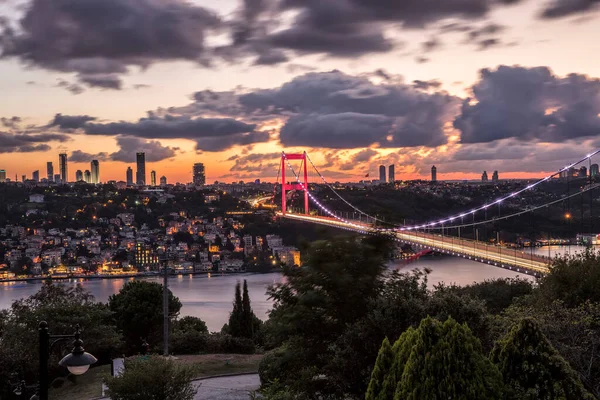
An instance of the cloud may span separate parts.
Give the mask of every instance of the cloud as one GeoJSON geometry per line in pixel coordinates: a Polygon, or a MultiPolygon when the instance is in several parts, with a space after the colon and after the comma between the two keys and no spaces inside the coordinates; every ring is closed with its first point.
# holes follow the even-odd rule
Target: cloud
{"type": "Polygon", "coordinates": [[[96,120],[97,118],[86,115],[64,115],[57,113],[54,118],[49,124],[50,127],[57,127],[63,130],[72,130],[82,128],[84,127],[86,123],[96,120]]]}
{"type": "Polygon", "coordinates": [[[0,118],[0,124],[5,127],[11,129],[17,129],[22,121],[21,117],[16,116],[12,116],[14,117],[8,118],[4,117],[0,118]]]}
{"type": "Polygon", "coordinates": [[[496,70],[483,69],[480,73],[480,79],[473,87],[474,100],[464,100],[461,113],[454,121],[454,126],[461,131],[461,143],[482,143],[509,138],[517,138],[523,140],[539,140],[551,142],[594,136],[600,132],[600,80],[581,75],[572,74],[562,78],[555,75],[546,67],[533,68],[501,66],[496,70]]]}
{"type": "Polygon", "coordinates": [[[4,26],[0,34],[1,55],[5,58],[14,57],[30,65],[61,72],[77,72],[80,80],[91,86],[114,89],[120,87],[120,76],[127,73],[129,66],[146,67],[157,61],[174,60],[189,60],[199,63],[206,53],[205,40],[207,32],[220,26],[221,21],[213,12],[181,0],[160,1],[152,0],[52,0],[31,0],[17,27],[4,26]]]}
{"type": "Polygon", "coordinates": [[[110,160],[108,152],[103,152],[95,154],[84,152],[80,150],[76,150],[71,153],[68,159],[70,162],[79,163],[83,163],[90,162],[93,160],[106,161],[110,160]]]}
{"type": "Polygon", "coordinates": [[[119,150],[110,154],[110,160],[128,163],[136,162],[136,152],[142,152],[146,153],[146,162],[156,162],[171,158],[176,155],[176,149],[168,146],[164,146],[158,141],[146,141],[137,137],[123,136],[118,136],[116,139],[119,150]]]}
{"type": "Polygon", "coordinates": [[[236,146],[244,146],[259,143],[269,142],[270,136],[268,132],[260,131],[253,131],[253,132],[230,135],[218,137],[207,137],[196,140],[196,149],[211,152],[217,152],[226,150],[236,146]]]}
{"type": "Polygon", "coordinates": [[[45,142],[57,141],[62,143],[71,139],[68,135],[52,133],[30,134],[16,134],[0,131],[0,153],[13,153],[18,152],[25,153],[42,151],[47,151],[52,148],[45,142]]]}
{"type": "Polygon", "coordinates": [[[236,159],[234,164],[230,169],[231,172],[264,172],[268,173],[276,172],[279,164],[279,158],[281,157],[281,153],[273,152],[275,153],[253,153],[236,159]]]}
{"type": "Polygon", "coordinates": [[[544,9],[541,14],[541,17],[545,19],[550,19],[559,18],[571,15],[578,14],[598,10],[600,3],[598,0],[550,0],[544,9]]]}

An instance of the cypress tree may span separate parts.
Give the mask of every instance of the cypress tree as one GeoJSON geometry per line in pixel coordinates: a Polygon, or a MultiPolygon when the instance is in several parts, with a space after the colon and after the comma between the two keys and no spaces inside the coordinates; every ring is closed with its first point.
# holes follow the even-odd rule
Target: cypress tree
{"type": "Polygon", "coordinates": [[[509,333],[496,344],[491,354],[491,359],[498,367],[504,378],[507,389],[506,399],[531,400],[591,400],[595,398],[585,390],[577,374],[545,337],[534,320],[527,318],[514,325],[509,333]]]}
{"type": "Polygon", "coordinates": [[[253,319],[254,315],[251,307],[250,300],[248,292],[247,282],[248,281],[244,280],[243,285],[242,310],[242,336],[248,338],[252,339],[254,335],[253,323],[253,319]]]}
{"type": "MultiPolygon", "coordinates": [[[[429,317],[421,321],[419,328],[406,330],[393,346],[394,361],[385,378],[382,390],[376,400],[410,400],[431,399],[480,400],[496,400],[501,399],[503,391],[502,379],[496,367],[483,354],[481,344],[466,325],[460,325],[450,317],[444,324],[429,317]]],[[[373,386],[379,385],[372,379],[373,386]]]]}
{"type": "Polygon", "coordinates": [[[243,305],[241,291],[240,283],[237,281],[235,288],[235,294],[232,313],[231,311],[228,325],[229,333],[233,336],[237,337],[242,336],[243,326],[243,305]]]}
{"type": "Polygon", "coordinates": [[[383,341],[383,342],[378,354],[374,368],[372,372],[371,377],[366,396],[366,400],[384,400],[389,397],[384,393],[384,381],[390,370],[394,361],[394,353],[391,345],[387,337],[383,341]]]}

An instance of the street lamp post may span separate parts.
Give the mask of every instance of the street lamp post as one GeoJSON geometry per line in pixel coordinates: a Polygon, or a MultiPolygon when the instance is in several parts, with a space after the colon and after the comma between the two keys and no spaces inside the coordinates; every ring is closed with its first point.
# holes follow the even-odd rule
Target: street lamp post
{"type": "MultiPolygon", "coordinates": [[[[84,373],[88,370],[90,365],[96,363],[97,359],[92,355],[86,352],[83,347],[83,342],[80,338],[81,330],[78,324],[76,325],[74,334],[68,335],[50,335],[47,322],[43,321],[39,325],[38,332],[39,330],[39,396],[36,398],[40,400],[48,400],[48,388],[49,384],[48,371],[48,364],[50,353],[52,346],[61,341],[70,339],[74,339],[73,348],[70,353],[59,361],[59,365],[65,367],[74,375],[80,375],[84,373]]],[[[31,399],[36,399],[35,396],[31,399]]]]}

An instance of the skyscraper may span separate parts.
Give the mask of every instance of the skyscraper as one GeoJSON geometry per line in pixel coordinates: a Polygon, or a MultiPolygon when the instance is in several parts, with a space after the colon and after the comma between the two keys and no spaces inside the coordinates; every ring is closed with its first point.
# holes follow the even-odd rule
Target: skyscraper
{"type": "Polygon", "coordinates": [[[67,155],[66,153],[63,153],[59,154],[59,171],[61,178],[61,183],[66,184],[64,183],[68,183],[68,170],[67,159],[67,155]]]}
{"type": "Polygon", "coordinates": [[[160,179],[160,186],[166,186],[167,184],[167,180],[166,176],[162,176],[160,179]]]}
{"type": "Polygon", "coordinates": [[[599,169],[599,165],[597,164],[592,164],[590,167],[590,176],[593,177],[594,177],[599,174],[600,170],[599,169]]]}
{"type": "Polygon", "coordinates": [[[578,173],[578,177],[587,177],[587,168],[584,166],[583,166],[579,169],[578,173]]]}
{"type": "Polygon", "coordinates": [[[195,163],[193,167],[193,183],[196,185],[204,185],[206,181],[205,174],[205,168],[203,163],[195,163]]]}
{"type": "Polygon", "coordinates": [[[379,179],[380,183],[385,183],[386,181],[386,168],[384,165],[380,165],[379,170],[379,179]]]}
{"type": "Polygon", "coordinates": [[[61,178],[60,174],[55,174],[54,177],[54,182],[57,183],[61,183],[61,178]]]}
{"type": "Polygon", "coordinates": [[[99,174],[99,161],[97,160],[92,160],[91,163],[91,183],[95,184],[99,184],[100,183],[99,174]]]}
{"type": "Polygon", "coordinates": [[[85,170],[84,175],[84,181],[87,183],[92,183],[91,172],[89,170],[85,170]]]}
{"type": "Polygon", "coordinates": [[[431,167],[431,181],[433,182],[437,182],[437,169],[435,165],[431,167]]]}
{"type": "Polygon", "coordinates": [[[35,170],[37,171],[33,171],[32,175],[32,179],[36,182],[39,182],[40,178],[39,177],[39,170],[35,170]]]}
{"type": "Polygon", "coordinates": [[[136,153],[136,168],[137,166],[136,175],[136,184],[142,186],[146,184],[145,153],[143,152],[140,152],[136,153]]]}
{"type": "Polygon", "coordinates": [[[47,178],[49,182],[53,182],[54,180],[54,174],[53,163],[51,162],[47,162],[47,178]]]}
{"type": "Polygon", "coordinates": [[[388,178],[390,183],[394,183],[395,181],[395,167],[394,165],[390,165],[389,167],[389,171],[388,178]]]}
{"type": "Polygon", "coordinates": [[[493,172],[492,178],[492,182],[497,182],[499,181],[499,177],[498,172],[497,170],[493,172]]]}
{"type": "Polygon", "coordinates": [[[0,183],[2,183],[6,182],[6,170],[2,169],[0,169],[0,183]]]}
{"type": "Polygon", "coordinates": [[[84,181],[83,180],[83,172],[81,170],[77,170],[75,174],[75,178],[76,182],[84,181]]]}
{"type": "Polygon", "coordinates": [[[152,170],[151,173],[151,186],[156,186],[156,171],[152,170]]]}
{"type": "Polygon", "coordinates": [[[26,175],[22,175],[22,182],[25,182],[26,178],[26,175]]]}
{"type": "Polygon", "coordinates": [[[482,176],[481,180],[483,181],[481,182],[487,182],[488,180],[488,175],[486,171],[484,169],[482,176]]]}
{"type": "Polygon", "coordinates": [[[126,178],[127,186],[132,186],[133,184],[133,171],[131,167],[128,167],[126,173],[126,178]]]}

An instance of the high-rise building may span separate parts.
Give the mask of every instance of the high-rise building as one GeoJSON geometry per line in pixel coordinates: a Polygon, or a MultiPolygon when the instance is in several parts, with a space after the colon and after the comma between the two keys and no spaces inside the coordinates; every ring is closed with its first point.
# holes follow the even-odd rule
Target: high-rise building
{"type": "Polygon", "coordinates": [[[83,180],[83,172],[81,170],[77,170],[75,174],[75,178],[76,182],[84,181],[83,180]]]}
{"type": "Polygon", "coordinates": [[[91,172],[89,170],[85,170],[84,175],[84,181],[87,183],[92,183],[92,181],[91,172]]]}
{"type": "Polygon", "coordinates": [[[68,170],[67,159],[67,155],[66,153],[63,153],[59,154],[59,171],[61,179],[61,183],[66,184],[64,183],[68,183],[68,170]]]}
{"type": "Polygon", "coordinates": [[[195,163],[193,167],[193,181],[194,185],[204,185],[206,181],[205,174],[205,168],[203,163],[195,163]]]}
{"type": "Polygon", "coordinates": [[[36,182],[39,182],[40,178],[39,177],[39,170],[35,170],[37,171],[33,171],[32,175],[32,179],[36,182]]]}
{"type": "Polygon", "coordinates": [[[156,186],[156,171],[152,170],[151,173],[151,186],[156,186]]]}
{"type": "Polygon", "coordinates": [[[159,259],[158,254],[154,251],[150,245],[142,242],[137,242],[135,250],[135,261],[138,271],[158,270],[159,266],[159,259]]]}
{"type": "Polygon", "coordinates": [[[590,176],[593,177],[597,176],[600,173],[599,166],[598,164],[592,164],[590,167],[590,176]]]}
{"type": "Polygon", "coordinates": [[[579,169],[578,173],[578,177],[587,177],[587,168],[584,166],[583,166],[579,169]]]}
{"type": "Polygon", "coordinates": [[[51,162],[47,162],[47,178],[49,182],[53,182],[54,178],[54,174],[53,163],[51,162]]]}
{"type": "Polygon", "coordinates": [[[127,186],[132,186],[133,184],[133,171],[131,167],[128,167],[126,173],[126,178],[127,186]]]}
{"type": "Polygon", "coordinates": [[[145,153],[143,152],[140,152],[136,153],[136,184],[142,186],[146,185],[146,172],[145,153]]]}
{"type": "Polygon", "coordinates": [[[0,183],[2,183],[6,182],[6,170],[2,169],[0,169],[0,183]]]}
{"type": "Polygon", "coordinates": [[[431,181],[433,182],[437,182],[437,169],[435,165],[431,167],[431,181]]]}
{"type": "Polygon", "coordinates": [[[95,184],[99,184],[100,182],[99,173],[99,161],[97,160],[92,160],[91,163],[91,183],[95,184]]]}
{"type": "Polygon", "coordinates": [[[390,165],[389,168],[388,178],[390,183],[394,183],[395,181],[395,165],[390,165]]]}
{"type": "Polygon", "coordinates": [[[61,183],[61,178],[60,174],[55,174],[54,177],[54,182],[58,184],[61,183]]]}
{"type": "Polygon", "coordinates": [[[22,175],[22,182],[25,182],[27,178],[26,179],[26,175],[22,175]]]}
{"type": "Polygon", "coordinates": [[[499,180],[499,175],[497,170],[493,172],[492,178],[492,182],[498,182],[499,180]]]}
{"type": "Polygon", "coordinates": [[[384,165],[380,165],[379,170],[379,179],[380,183],[385,183],[386,181],[386,168],[384,165]]]}
{"type": "Polygon", "coordinates": [[[160,186],[166,186],[167,184],[167,180],[166,176],[162,176],[160,179],[160,186]]]}
{"type": "Polygon", "coordinates": [[[481,180],[483,181],[481,182],[487,182],[488,180],[488,175],[486,171],[484,169],[482,176],[481,180]]]}

